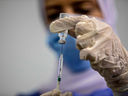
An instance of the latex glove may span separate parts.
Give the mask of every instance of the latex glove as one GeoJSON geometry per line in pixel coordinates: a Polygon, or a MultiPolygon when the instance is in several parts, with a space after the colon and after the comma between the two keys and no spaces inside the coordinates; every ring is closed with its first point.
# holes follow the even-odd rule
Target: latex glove
{"type": "Polygon", "coordinates": [[[43,94],[40,96],[73,96],[71,92],[66,92],[62,94],[61,91],[60,91],[56,89],[52,90],[54,91],[50,91],[43,94]]]}
{"type": "Polygon", "coordinates": [[[76,39],[77,39],[76,43],[76,47],[80,50],[80,59],[86,60],[90,60],[91,66],[94,70],[98,71],[100,75],[104,77],[107,83],[107,86],[111,88],[112,90],[116,91],[120,91],[120,92],[124,91],[128,89],[128,54],[126,50],[123,46],[119,39],[115,34],[112,29],[109,25],[94,18],[88,18],[88,17],[84,15],[82,16],[72,17],[68,17],[57,20],[51,23],[50,28],[51,32],[56,33],[62,32],[65,30],[75,29],[74,35],[75,33],[76,35],[76,39]]]}

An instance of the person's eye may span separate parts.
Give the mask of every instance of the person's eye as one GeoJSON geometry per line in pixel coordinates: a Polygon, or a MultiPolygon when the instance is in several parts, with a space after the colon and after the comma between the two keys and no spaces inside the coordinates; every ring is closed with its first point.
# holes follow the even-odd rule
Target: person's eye
{"type": "Polygon", "coordinates": [[[95,8],[91,2],[81,2],[76,5],[72,7],[74,7],[74,11],[80,14],[84,14],[88,15],[92,13],[95,9],[95,8]]]}
{"type": "Polygon", "coordinates": [[[87,15],[91,14],[92,11],[93,13],[93,8],[88,8],[90,9],[86,8],[87,9],[82,8],[78,8],[77,7],[76,12],[82,14],[87,14],[87,15]]]}
{"type": "Polygon", "coordinates": [[[92,10],[90,9],[79,9],[79,13],[83,14],[87,14],[91,13],[92,10]]]}
{"type": "Polygon", "coordinates": [[[58,18],[59,17],[59,13],[56,13],[48,15],[48,19],[52,21],[58,18]]]}

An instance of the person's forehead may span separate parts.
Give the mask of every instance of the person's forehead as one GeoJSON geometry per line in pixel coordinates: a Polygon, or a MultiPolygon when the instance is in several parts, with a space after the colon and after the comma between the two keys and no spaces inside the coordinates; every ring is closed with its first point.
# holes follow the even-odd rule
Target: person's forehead
{"type": "Polygon", "coordinates": [[[96,2],[96,0],[44,0],[46,1],[45,5],[46,3],[46,6],[58,5],[65,4],[71,4],[77,2],[96,2]]]}

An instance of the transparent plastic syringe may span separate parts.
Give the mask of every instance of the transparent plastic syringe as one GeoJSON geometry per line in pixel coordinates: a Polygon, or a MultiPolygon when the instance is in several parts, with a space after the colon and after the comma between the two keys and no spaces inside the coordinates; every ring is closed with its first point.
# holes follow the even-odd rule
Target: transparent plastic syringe
{"type": "MultiPolygon", "coordinates": [[[[58,91],[59,89],[59,88],[61,80],[62,73],[63,61],[63,44],[67,43],[66,42],[66,40],[65,40],[67,36],[68,30],[65,31],[61,33],[58,33],[59,38],[60,36],[60,41],[59,39],[58,43],[61,44],[61,52],[59,60],[58,73],[57,87],[58,91]]],[[[59,19],[67,17],[68,17],[70,16],[66,13],[60,13],[59,19]]]]}

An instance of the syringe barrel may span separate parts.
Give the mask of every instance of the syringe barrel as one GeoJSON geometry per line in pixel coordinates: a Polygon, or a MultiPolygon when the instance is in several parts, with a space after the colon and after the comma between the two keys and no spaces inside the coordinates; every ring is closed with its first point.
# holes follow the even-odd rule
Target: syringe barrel
{"type": "Polygon", "coordinates": [[[63,56],[62,53],[59,59],[59,63],[58,70],[58,78],[61,78],[62,74],[63,61],[63,56]]]}

